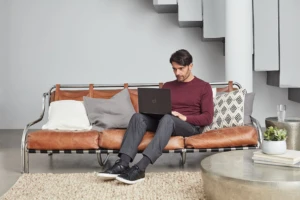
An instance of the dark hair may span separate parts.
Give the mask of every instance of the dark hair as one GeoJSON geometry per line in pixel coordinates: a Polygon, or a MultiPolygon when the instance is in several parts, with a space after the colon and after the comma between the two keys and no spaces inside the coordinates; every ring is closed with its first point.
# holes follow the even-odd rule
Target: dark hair
{"type": "Polygon", "coordinates": [[[190,65],[193,61],[193,59],[191,55],[187,50],[183,49],[179,50],[172,54],[170,58],[170,63],[175,62],[180,65],[185,66],[190,65]]]}

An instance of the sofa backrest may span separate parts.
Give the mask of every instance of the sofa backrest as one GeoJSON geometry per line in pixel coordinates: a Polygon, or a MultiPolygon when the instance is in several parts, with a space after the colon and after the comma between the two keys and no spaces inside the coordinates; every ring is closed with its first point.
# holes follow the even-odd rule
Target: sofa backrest
{"type": "MultiPolygon", "coordinates": [[[[54,101],[65,100],[74,100],[83,101],[83,96],[86,96],[94,98],[101,98],[108,99],[110,98],[125,88],[128,88],[130,95],[131,101],[136,112],[138,112],[138,96],[137,89],[133,88],[129,88],[132,87],[127,83],[125,83],[123,87],[123,88],[120,89],[120,87],[115,89],[110,89],[112,88],[107,89],[104,87],[97,87],[95,88],[93,84],[90,84],[81,90],[78,88],[72,89],[65,87],[62,89],[60,84],[56,84],[55,88],[52,88],[56,90],[50,90],[51,95],[50,96],[50,103],[54,101]]],[[[216,91],[219,92],[230,92],[236,89],[233,85],[232,81],[229,81],[227,86],[225,87],[218,87],[216,91]]],[[[163,86],[163,82],[158,84],[153,84],[160,88],[163,86]]],[[[139,86],[143,87],[143,84],[139,86]]]]}

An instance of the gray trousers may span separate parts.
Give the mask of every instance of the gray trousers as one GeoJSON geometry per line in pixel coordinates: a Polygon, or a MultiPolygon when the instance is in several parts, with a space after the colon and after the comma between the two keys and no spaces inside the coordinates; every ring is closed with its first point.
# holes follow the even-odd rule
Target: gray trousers
{"type": "Polygon", "coordinates": [[[201,127],[192,125],[190,123],[183,121],[177,117],[168,114],[163,116],[160,120],[154,118],[140,113],[135,113],[132,117],[130,121],[126,132],[124,136],[119,154],[125,154],[132,158],[131,162],[135,157],[137,153],[137,149],[146,131],[150,131],[155,132],[154,137],[146,148],[143,152],[143,155],[147,156],[151,161],[152,165],[162,154],[163,150],[167,144],[171,136],[181,136],[186,137],[201,133],[203,129],[201,127]]]}

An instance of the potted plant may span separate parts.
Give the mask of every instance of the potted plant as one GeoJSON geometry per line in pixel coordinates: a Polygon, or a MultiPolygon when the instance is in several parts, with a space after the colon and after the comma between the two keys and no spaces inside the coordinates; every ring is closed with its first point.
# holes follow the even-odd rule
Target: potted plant
{"type": "Polygon", "coordinates": [[[267,128],[267,129],[264,133],[264,138],[262,146],[262,151],[267,154],[281,154],[285,153],[287,148],[286,145],[287,131],[284,129],[279,129],[276,127],[271,126],[267,128]]]}

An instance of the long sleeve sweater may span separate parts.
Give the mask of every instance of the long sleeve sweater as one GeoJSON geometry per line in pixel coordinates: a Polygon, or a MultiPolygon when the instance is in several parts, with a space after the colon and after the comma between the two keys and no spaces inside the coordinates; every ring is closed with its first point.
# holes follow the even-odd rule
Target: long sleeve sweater
{"type": "Polygon", "coordinates": [[[176,111],[186,116],[187,118],[187,122],[194,125],[199,126],[205,126],[211,124],[213,119],[214,111],[212,88],[211,88],[210,84],[194,76],[194,79],[189,82],[180,82],[176,80],[167,82],[163,85],[163,88],[170,89],[171,93],[172,111],[176,111]]]}

